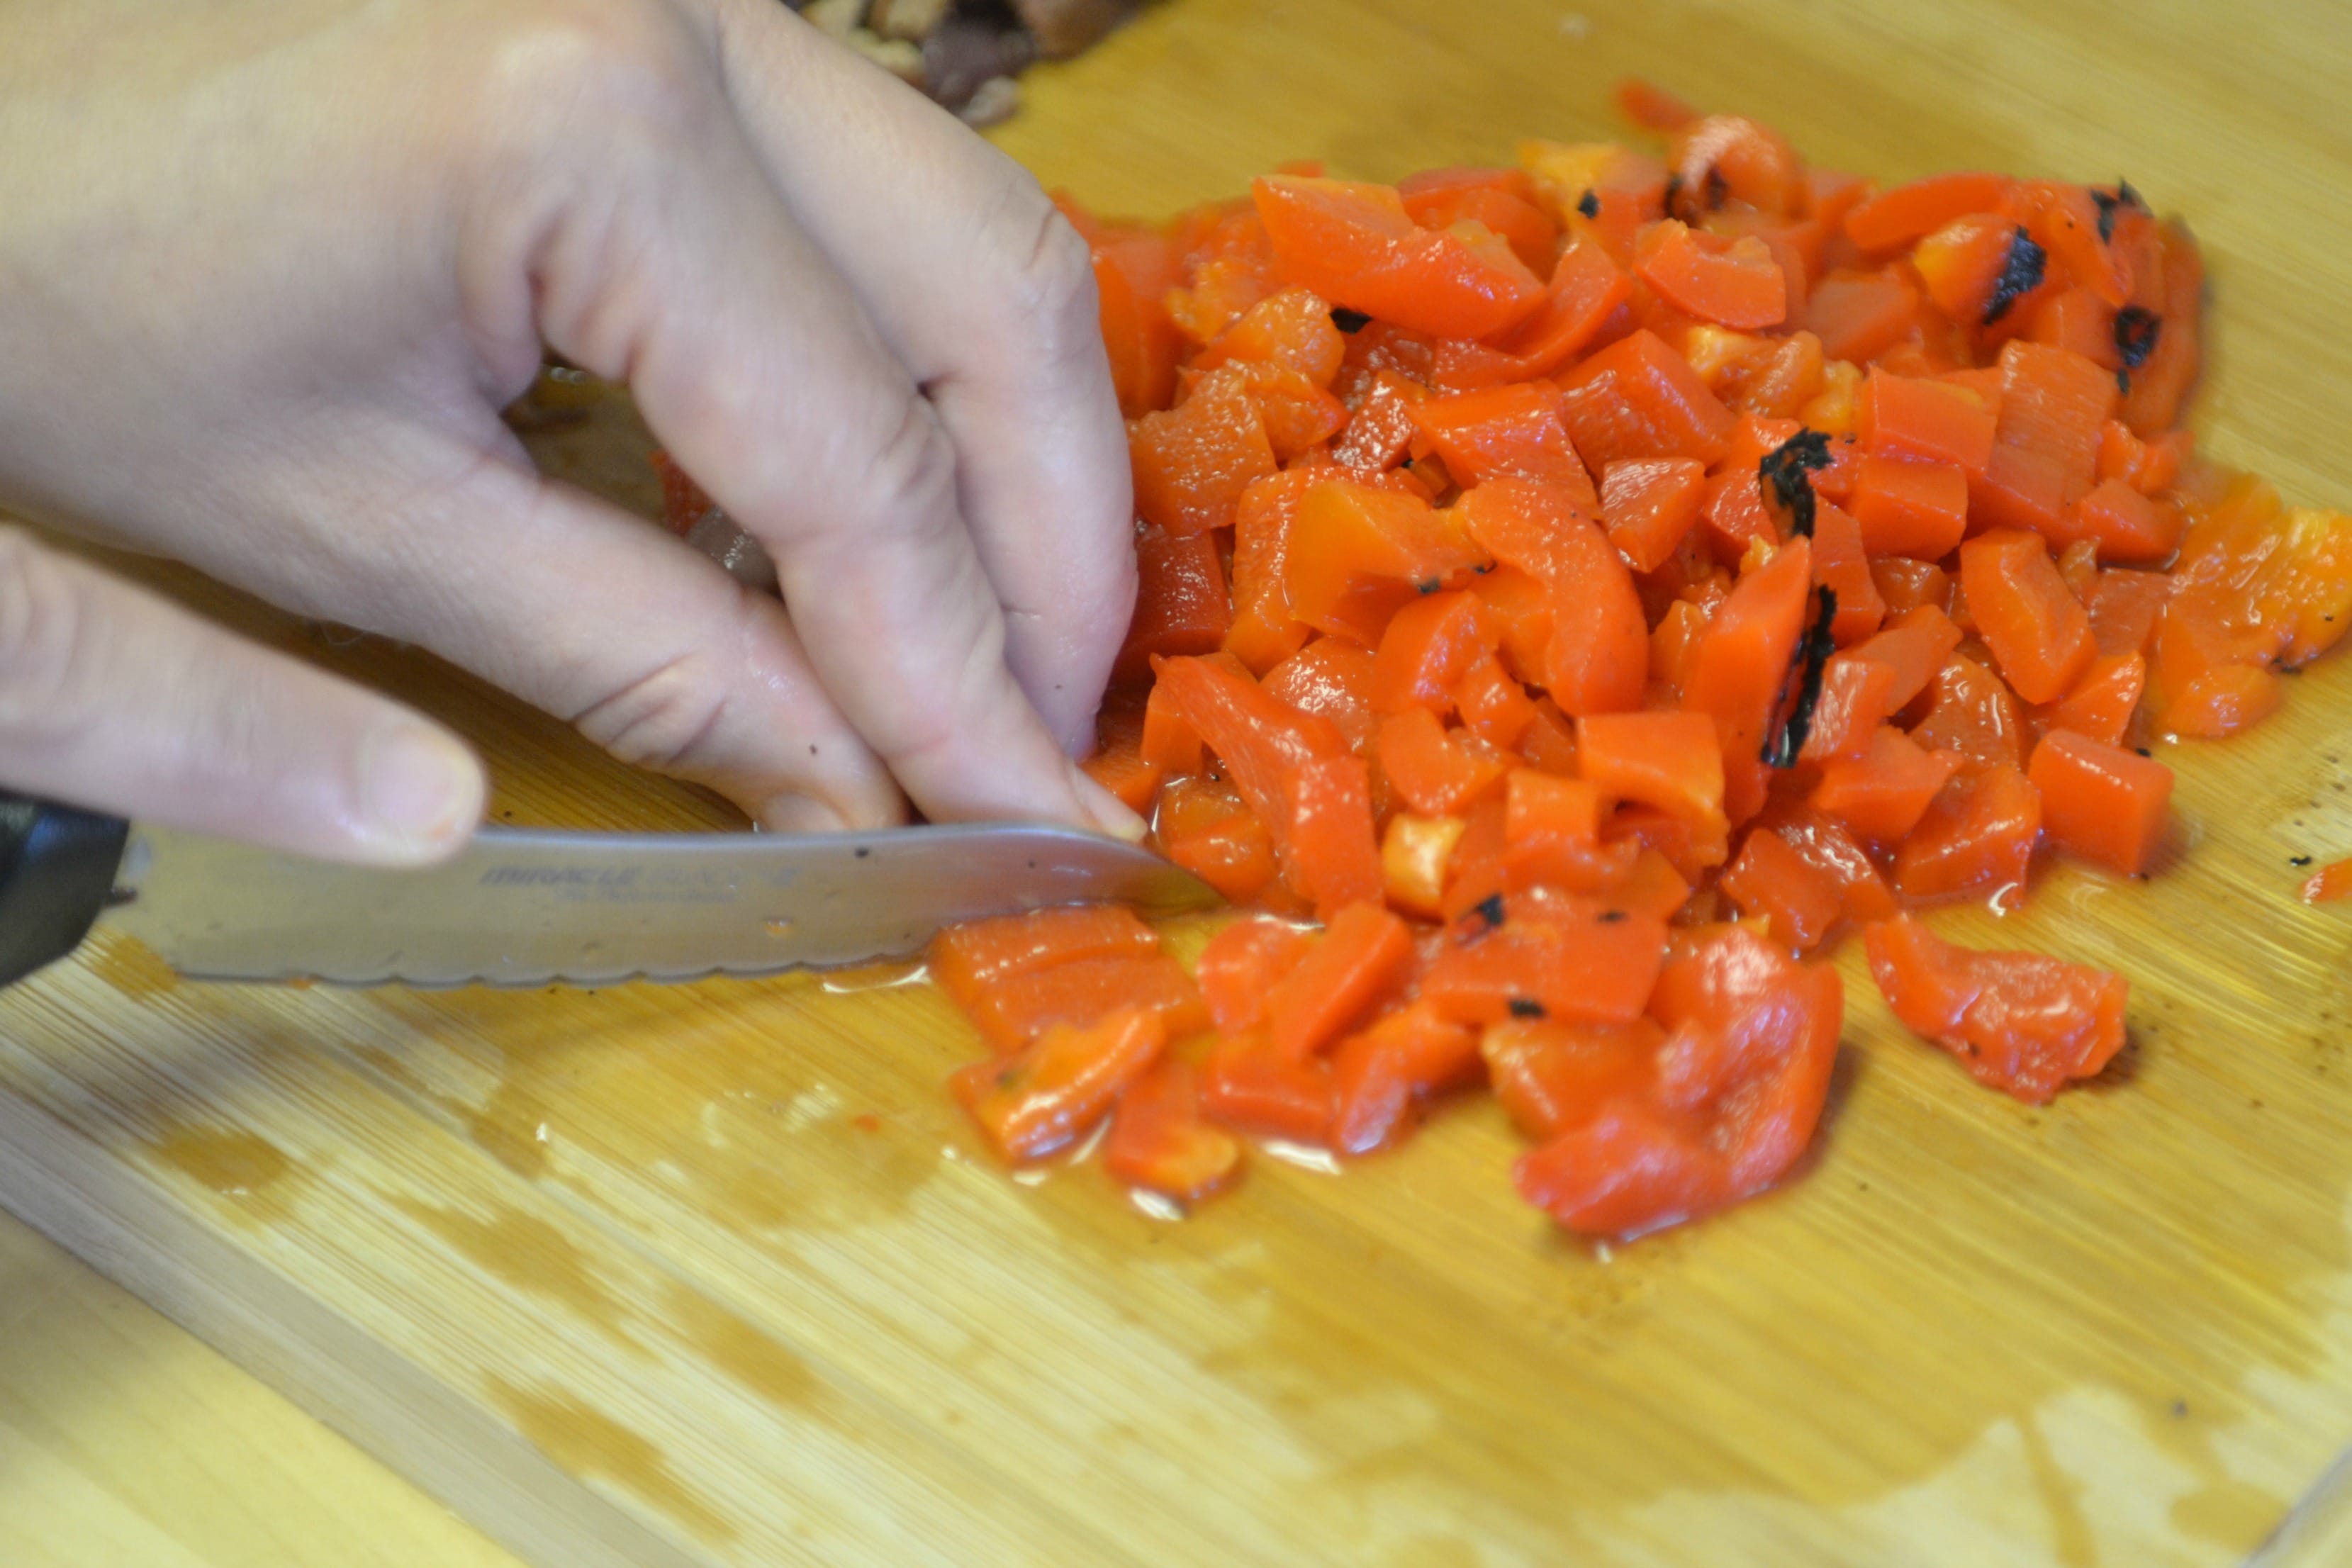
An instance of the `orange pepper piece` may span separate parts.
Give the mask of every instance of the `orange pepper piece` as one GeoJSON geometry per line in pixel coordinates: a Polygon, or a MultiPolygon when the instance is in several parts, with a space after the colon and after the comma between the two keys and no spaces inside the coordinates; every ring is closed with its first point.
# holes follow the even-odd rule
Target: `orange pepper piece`
{"type": "Polygon", "coordinates": [[[2146,871],[2164,839],[2173,784],[2173,771],[2163,763],[2107,742],[2064,730],[2053,730],[2035,748],[2027,774],[2041,795],[2043,824],[2056,846],[2128,875],[2146,871]]]}
{"type": "Polygon", "coordinates": [[[1868,930],[1864,942],[1873,976],[1898,1019],[1961,1059],[1973,1076],[2029,1103],[2045,1103],[2066,1081],[2095,1076],[2124,1045],[2128,985],[2119,975],[2030,952],[1972,951],[1944,942],[1906,916],[1868,930]]]}

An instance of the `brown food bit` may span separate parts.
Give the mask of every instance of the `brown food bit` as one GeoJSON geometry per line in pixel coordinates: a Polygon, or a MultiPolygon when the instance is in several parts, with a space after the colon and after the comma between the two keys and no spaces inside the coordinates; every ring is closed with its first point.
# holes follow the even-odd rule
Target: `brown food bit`
{"type": "Polygon", "coordinates": [[[1061,58],[1075,55],[1098,40],[1129,16],[1135,7],[1132,0],[1013,0],[1013,8],[1034,37],[1045,58],[1061,58]]]}
{"type": "Polygon", "coordinates": [[[1002,26],[960,12],[950,15],[937,26],[922,43],[926,86],[931,96],[950,110],[960,110],[991,78],[1016,75],[1035,58],[1036,46],[1020,29],[1002,26]]]}

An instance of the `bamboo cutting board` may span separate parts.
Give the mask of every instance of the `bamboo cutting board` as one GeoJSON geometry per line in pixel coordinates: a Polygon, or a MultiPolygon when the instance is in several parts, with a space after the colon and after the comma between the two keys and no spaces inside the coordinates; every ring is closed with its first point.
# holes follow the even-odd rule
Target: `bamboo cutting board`
{"type": "MultiPolygon", "coordinates": [[[[940,1089],[975,1042],[939,998],[898,971],[578,993],[368,993],[182,986],[136,948],[110,942],[0,998],[0,1201],[289,1393],[534,1563],[551,1565],[1348,1563],[1407,1568],[1580,1564],[2221,1564],[2244,1560],[2352,1438],[2352,1058],[2346,1052],[2352,917],[2299,907],[2291,857],[2352,854],[2352,662],[2306,675],[2281,716],[2242,742],[2179,748],[2180,852],[2148,887],[2062,871],[2021,917],[1952,916],[1960,940],[2043,945],[2132,977],[2134,1043],[2120,1069],[2040,1110],[1994,1096],[1895,1028],[1856,965],[1833,1112],[1801,1180],[1719,1220],[1612,1252],[1567,1243],[1507,1187],[1514,1139],[1489,1104],[1448,1109],[1407,1151],[1340,1173],[1261,1157],[1241,1191],[1179,1224],[1141,1213],[1089,1166],[1011,1179],[982,1153],[940,1089]]],[[[2199,228],[2215,276],[2217,361],[2200,405],[2207,449],[2273,474],[2293,500],[2350,502],[2352,159],[2335,97],[2352,58],[2352,17],[2327,6],[2063,4],[1763,4],[1172,0],[1080,62],[1035,73],[1005,145],[1101,210],[1155,213],[1224,193],[1280,157],[1384,179],[1422,164],[1506,159],[1519,134],[1606,135],[1605,89],[1626,71],[1781,125],[1811,156],[1893,178],[1959,163],[2133,182],[2199,228]]],[[[502,820],[586,826],[706,827],[729,819],[700,796],[610,766],[559,728],[404,649],[319,635],[181,574],[153,574],[202,609],[407,695],[479,740],[495,764],[502,820]]],[[[537,439],[549,463],[647,505],[642,438],[614,405],[537,439]]]]}

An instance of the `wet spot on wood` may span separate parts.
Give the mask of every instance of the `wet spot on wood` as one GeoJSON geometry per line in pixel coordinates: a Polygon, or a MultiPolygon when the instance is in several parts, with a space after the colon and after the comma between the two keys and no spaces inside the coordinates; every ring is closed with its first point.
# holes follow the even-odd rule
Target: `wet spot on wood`
{"type": "Polygon", "coordinates": [[[773,1405],[792,1407],[805,1405],[819,1390],[814,1377],[799,1356],[751,1323],[698,1291],[682,1285],[674,1285],[665,1303],[667,1323],[703,1358],[761,1399],[773,1405]]]}
{"type": "Polygon", "coordinates": [[[626,1491],[709,1543],[733,1541],[736,1528],[677,1477],[659,1447],[641,1435],[569,1395],[525,1389],[494,1373],[484,1379],[487,1394],[513,1422],[522,1436],[557,1466],[578,1478],[603,1479],[626,1491]]]}
{"type": "Polygon", "coordinates": [[[146,1001],[171,993],[180,985],[180,976],[151,949],[134,938],[112,932],[95,938],[84,959],[90,974],[131,1001],[146,1001]]]}
{"type": "Polygon", "coordinates": [[[506,1209],[482,1219],[457,1209],[439,1207],[408,1196],[385,1194],[385,1201],[429,1230],[463,1257],[504,1283],[562,1305],[619,1343],[643,1355],[649,1353],[625,1329],[626,1310],[598,1278],[591,1259],[551,1224],[519,1210],[506,1209]]]}
{"type": "Polygon", "coordinates": [[[180,1126],[167,1131],[150,1144],[161,1160],[226,1198],[253,1198],[268,1191],[292,1169],[292,1161],[274,1144],[248,1131],[180,1126]]]}

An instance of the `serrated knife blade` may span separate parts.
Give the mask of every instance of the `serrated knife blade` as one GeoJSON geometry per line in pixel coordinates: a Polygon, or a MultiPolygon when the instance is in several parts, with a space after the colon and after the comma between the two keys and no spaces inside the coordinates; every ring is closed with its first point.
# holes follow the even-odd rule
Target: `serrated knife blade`
{"type": "Polygon", "coordinates": [[[311,981],[352,986],[583,985],[765,973],[914,954],[942,924],[1082,900],[1117,900],[1160,916],[1214,904],[1217,896],[1191,874],[1139,847],[1060,826],[992,824],[924,826],[856,835],[622,834],[485,829],[457,859],[425,870],[384,870],[326,865],[144,825],[132,826],[112,909],[101,925],[136,938],[187,978],[219,981],[311,981]]]}

